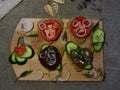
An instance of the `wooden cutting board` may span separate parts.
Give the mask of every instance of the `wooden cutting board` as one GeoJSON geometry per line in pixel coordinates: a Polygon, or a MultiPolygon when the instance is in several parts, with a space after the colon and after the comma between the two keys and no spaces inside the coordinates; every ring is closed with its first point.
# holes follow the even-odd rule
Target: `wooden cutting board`
{"type": "MultiPolygon", "coordinates": [[[[34,57],[28,60],[26,64],[21,66],[21,65],[14,64],[12,65],[15,73],[17,77],[19,77],[21,73],[22,73],[27,70],[33,70],[33,72],[27,76],[22,78],[19,78],[19,80],[36,81],[56,81],[56,78],[55,78],[58,73],[58,71],[57,70],[53,71],[49,71],[41,65],[38,59],[39,47],[45,44],[50,43],[48,42],[47,42],[41,37],[39,31],[38,24],[41,20],[45,20],[42,18],[26,18],[32,20],[34,23],[34,27],[32,31],[30,32],[34,33],[39,34],[38,38],[38,42],[33,46],[31,47],[34,49],[35,53],[34,57]]],[[[94,67],[91,71],[85,70],[83,70],[79,72],[76,71],[73,64],[72,64],[67,56],[66,51],[64,54],[62,60],[63,70],[61,76],[57,79],[58,81],[65,80],[67,78],[69,79],[66,81],[102,81],[103,79],[103,73],[104,75],[103,68],[103,50],[99,51],[101,52],[94,52],[94,56],[93,63],[92,63],[94,67]],[[89,76],[92,75],[94,76],[89,76]],[[88,73],[89,71],[89,75],[88,73]]],[[[53,43],[53,46],[57,47],[59,51],[62,55],[63,50],[65,49],[64,47],[66,42],[62,41],[61,37],[65,29],[67,31],[68,39],[68,41],[72,41],[76,43],[83,48],[86,47],[93,51],[93,49],[91,41],[91,36],[92,34],[88,37],[84,43],[80,43],[82,42],[82,39],[77,40],[79,39],[74,38],[69,29],[69,24],[71,20],[72,19],[62,19],[64,23],[64,28],[62,33],[58,40],[53,43]]],[[[10,53],[13,52],[14,49],[17,44],[18,40],[18,38],[22,36],[22,35],[26,35],[28,33],[24,33],[20,28],[20,22],[19,22],[16,28],[12,38],[11,44],[11,48],[10,53]]],[[[94,24],[99,20],[92,20],[92,24],[93,22],[94,24]]],[[[102,21],[100,24],[100,28],[102,28],[102,21]]],[[[25,19],[24,17],[23,19],[25,19]]]]}

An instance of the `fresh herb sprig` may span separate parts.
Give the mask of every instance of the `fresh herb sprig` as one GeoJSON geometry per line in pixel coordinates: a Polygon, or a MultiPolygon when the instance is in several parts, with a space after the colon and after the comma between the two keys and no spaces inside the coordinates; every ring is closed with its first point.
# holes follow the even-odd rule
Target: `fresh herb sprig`
{"type": "Polygon", "coordinates": [[[93,74],[85,73],[87,74],[82,74],[87,78],[93,78],[95,76],[93,74]]]}
{"type": "Polygon", "coordinates": [[[64,41],[67,41],[67,32],[65,30],[64,33],[62,37],[63,42],[64,41]]]}
{"type": "Polygon", "coordinates": [[[23,72],[24,73],[21,73],[19,77],[18,76],[16,80],[19,80],[17,79],[25,77],[27,76],[33,72],[33,70],[27,70],[23,72]]]}
{"type": "Polygon", "coordinates": [[[38,37],[38,34],[32,34],[27,36],[25,37],[38,37]]]}
{"type": "Polygon", "coordinates": [[[93,31],[92,29],[93,33],[99,26],[100,21],[104,20],[102,19],[100,19],[93,27],[93,31]]]}
{"type": "Polygon", "coordinates": [[[97,69],[97,71],[98,72],[100,77],[103,78],[104,74],[101,68],[97,69]]]}
{"type": "Polygon", "coordinates": [[[40,35],[36,34],[25,35],[18,32],[16,33],[22,36],[20,37],[38,37],[40,35]]]}

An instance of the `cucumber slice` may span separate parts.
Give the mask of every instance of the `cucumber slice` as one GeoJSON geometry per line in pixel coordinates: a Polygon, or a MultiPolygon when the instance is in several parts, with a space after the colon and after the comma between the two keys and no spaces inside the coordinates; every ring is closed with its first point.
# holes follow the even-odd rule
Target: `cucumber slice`
{"type": "Polygon", "coordinates": [[[92,42],[93,44],[94,50],[97,52],[101,50],[104,44],[105,34],[103,30],[98,28],[98,29],[93,32],[92,42]]]}
{"type": "Polygon", "coordinates": [[[77,49],[78,47],[74,42],[70,41],[66,43],[65,48],[68,54],[70,55],[70,51],[74,49],[77,49]]]}
{"type": "Polygon", "coordinates": [[[16,62],[18,65],[22,65],[26,63],[27,61],[27,59],[22,57],[16,56],[15,60],[16,58],[16,62]]]}
{"type": "Polygon", "coordinates": [[[97,29],[93,34],[93,42],[104,42],[104,31],[100,29],[97,29]]]}
{"type": "Polygon", "coordinates": [[[23,56],[20,57],[28,59],[33,57],[34,55],[34,50],[32,49],[33,48],[27,45],[26,46],[26,50],[23,56]]]}
{"type": "Polygon", "coordinates": [[[102,49],[103,45],[103,43],[98,43],[100,44],[93,45],[95,51],[98,52],[102,49]]]}
{"type": "Polygon", "coordinates": [[[41,51],[50,45],[47,44],[45,44],[40,47],[40,51],[41,51]]]}
{"type": "Polygon", "coordinates": [[[85,70],[89,70],[93,69],[93,65],[91,64],[87,64],[84,68],[85,70]]]}
{"type": "Polygon", "coordinates": [[[16,56],[14,52],[13,51],[9,57],[9,62],[12,64],[16,64],[16,58],[15,60],[16,56]]]}

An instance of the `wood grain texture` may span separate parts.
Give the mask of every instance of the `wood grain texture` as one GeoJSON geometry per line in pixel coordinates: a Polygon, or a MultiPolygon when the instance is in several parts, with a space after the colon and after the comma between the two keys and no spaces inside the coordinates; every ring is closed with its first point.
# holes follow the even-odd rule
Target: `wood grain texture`
{"type": "MultiPolygon", "coordinates": [[[[45,20],[42,18],[26,18],[32,20],[34,23],[34,27],[32,31],[33,32],[39,34],[38,41],[34,46],[32,46],[35,51],[35,54],[33,58],[29,59],[25,65],[19,66],[21,65],[15,65],[17,64],[13,65],[13,67],[14,71],[17,77],[23,72],[26,70],[35,70],[31,74],[23,78],[20,78],[20,80],[33,81],[37,81],[39,80],[35,80],[42,76],[40,74],[39,72],[39,75],[35,75],[36,70],[40,70],[44,72],[44,76],[40,81],[50,81],[54,79],[58,72],[56,71],[50,71],[50,72],[45,68],[41,65],[38,59],[38,52],[39,54],[38,50],[40,46],[44,44],[49,43],[44,40],[43,39],[40,35],[39,32],[38,24],[41,20],[45,20]]],[[[99,76],[99,77],[95,79],[93,78],[87,78],[82,74],[88,73],[86,72],[88,71],[84,70],[80,72],[77,72],[74,67],[70,60],[67,56],[66,51],[62,59],[63,71],[63,73],[65,69],[66,70],[70,72],[70,77],[68,81],[102,81],[103,79],[104,78],[99,76]]],[[[69,24],[71,20],[72,19],[62,19],[62,20],[64,23],[64,27],[63,31],[66,30],[68,34],[68,41],[72,41],[76,43],[83,48],[86,47],[87,47],[91,50],[93,51],[93,49],[91,41],[91,35],[88,37],[86,41],[82,44],[81,43],[82,40],[80,38],[79,40],[75,38],[74,38],[69,29],[69,24]]],[[[95,52],[94,54],[93,65],[96,70],[99,69],[101,69],[103,74],[103,50],[101,50],[101,51],[97,53],[95,52]]],[[[21,34],[25,35],[27,33],[22,32],[20,28],[20,23],[18,23],[18,24],[13,35],[11,45],[11,51],[10,49],[11,53],[13,51],[15,46],[17,45],[18,39],[21,35],[21,34]],[[20,34],[17,33],[22,33],[20,34]]],[[[65,49],[64,46],[65,46],[65,42],[61,41],[61,35],[60,38],[56,41],[53,43],[53,46],[57,47],[60,53],[62,54],[64,49],[65,49]]],[[[99,20],[92,20],[93,23],[95,23],[99,20]]],[[[100,23],[100,28],[102,28],[102,23],[100,23]]],[[[65,76],[62,77],[65,78],[65,76]]]]}

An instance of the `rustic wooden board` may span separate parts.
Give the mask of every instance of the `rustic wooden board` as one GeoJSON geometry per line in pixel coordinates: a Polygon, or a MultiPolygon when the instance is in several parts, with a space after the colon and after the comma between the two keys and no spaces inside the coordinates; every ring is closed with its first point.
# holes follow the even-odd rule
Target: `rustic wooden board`
{"type": "MultiPolygon", "coordinates": [[[[48,42],[47,42],[43,39],[42,38],[39,33],[38,22],[44,19],[41,18],[26,18],[32,20],[34,23],[34,27],[32,31],[34,33],[39,34],[38,41],[34,46],[32,46],[35,51],[35,53],[34,57],[29,60],[28,60],[26,64],[21,66],[21,65],[14,64],[13,67],[15,73],[17,77],[21,75],[20,74],[27,70],[33,70],[33,72],[29,75],[25,77],[19,79],[19,80],[23,80],[42,81],[51,81],[51,78],[53,81],[57,73],[56,69],[55,71],[53,71],[49,72],[48,70],[41,65],[38,59],[38,50],[40,46],[46,43],[50,43],[48,42]],[[44,73],[44,75],[42,79],[40,80],[37,79],[42,76],[39,74],[41,73],[36,74],[34,73],[38,70],[42,70],[44,73]]],[[[76,71],[73,65],[70,61],[66,54],[66,51],[62,59],[63,71],[64,72],[65,70],[69,71],[70,75],[70,77],[68,81],[102,81],[103,79],[103,50],[101,50],[101,51],[97,53],[95,51],[94,55],[94,59],[93,61],[94,71],[98,72],[97,73],[97,78],[91,78],[87,77],[84,75],[82,74],[85,74],[89,71],[85,70],[84,70],[80,72],[76,72],[76,71]]],[[[62,19],[64,23],[64,28],[66,28],[66,30],[68,34],[68,41],[72,41],[76,42],[79,46],[83,47],[87,47],[93,50],[92,44],[91,41],[91,35],[88,37],[86,41],[82,44],[81,43],[82,40],[81,39],[79,40],[73,37],[68,27],[69,25],[70,19],[62,19]]],[[[28,34],[23,32],[20,29],[20,23],[18,23],[18,24],[13,35],[13,37],[11,43],[11,52],[13,51],[15,46],[17,45],[18,39],[21,35],[22,33],[23,35],[28,34]]],[[[53,46],[57,47],[61,54],[63,54],[62,53],[64,49],[65,42],[61,41],[61,35],[60,38],[56,41],[53,44],[53,46]]],[[[93,23],[95,23],[99,20],[92,20],[93,23]]],[[[64,78],[67,76],[65,75],[60,76],[63,78],[64,78]]],[[[100,28],[102,28],[102,21],[100,24],[100,28]]],[[[64,31],[64,29],[62,30],[64,31]]]]}

